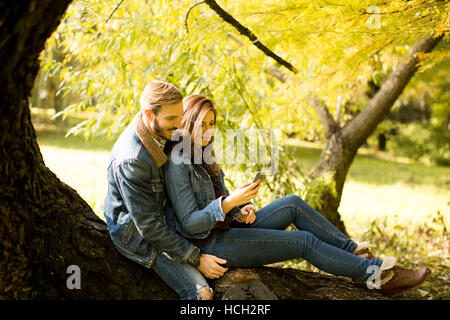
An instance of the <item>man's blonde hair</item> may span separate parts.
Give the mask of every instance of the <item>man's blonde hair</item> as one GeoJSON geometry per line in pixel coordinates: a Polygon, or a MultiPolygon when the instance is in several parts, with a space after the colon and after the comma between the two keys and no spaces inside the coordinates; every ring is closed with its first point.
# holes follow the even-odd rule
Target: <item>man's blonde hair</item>
{"type": "Polygon", "coordinates": [[[144,89],[141,95],[140,99],[141,111],[149,110],[155,115],[158,113],[162,105],[170,104],[174,104],[182,101],[183,97],[178,88],[170,83],[162,81],[155,81],[150,82],[144,89]]]}

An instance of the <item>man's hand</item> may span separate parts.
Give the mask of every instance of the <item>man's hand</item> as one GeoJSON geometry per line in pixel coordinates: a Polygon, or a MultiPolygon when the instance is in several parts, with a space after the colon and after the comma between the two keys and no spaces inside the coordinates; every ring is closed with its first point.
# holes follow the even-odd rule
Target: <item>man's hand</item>
{"type": "Polygon", "coordinates": [[[250,223],[250,224],[254,222],[256,218],[255,211],[256,210],[254,205],[249,204],[241,208],[241,214],[237,219],[241,222],[245,222],[246,224],[250,223]]]}
{"type": "Polygon", "coordinates": [[[219,258],[213,255],[205,254],[201,254],[200,259],[200,264],[197,268],[204,276],[208,278],[213,279],[219,278],[224,275],[224,273],[229,270],[228,269],[221,266],[218,264],[225,264],[227,261],[219,258]]]}

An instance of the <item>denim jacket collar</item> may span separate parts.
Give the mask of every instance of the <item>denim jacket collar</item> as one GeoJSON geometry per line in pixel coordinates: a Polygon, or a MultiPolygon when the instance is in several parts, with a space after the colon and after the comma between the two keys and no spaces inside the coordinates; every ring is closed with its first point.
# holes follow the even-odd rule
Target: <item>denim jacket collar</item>
{"type": "Polygon", "coordinates": [[[138,112],[134,117],[133,121],[133,125],[140,140],[153,158],[158,168],[162,167],[167,161],[167,157],[158,145],[155,140],[156,138],[149,132],[144,123],[142,117],[142,113],[138,112]]]}

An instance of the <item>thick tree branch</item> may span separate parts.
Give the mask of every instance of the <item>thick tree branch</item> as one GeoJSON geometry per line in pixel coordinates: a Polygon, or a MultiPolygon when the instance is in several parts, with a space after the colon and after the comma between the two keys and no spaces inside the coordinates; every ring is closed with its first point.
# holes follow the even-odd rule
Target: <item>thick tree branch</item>
{"type": "Polygon", "coordinates": [[[417,53],[429,53],[435,47],[442,38],[443,34],[437,36],[429,36],[425,38],[419,39],[415,42],[409,51],[404,57],[396,69],[382,85],[376,94],[369,102],[368,106],[349,123],[343,130],[344,137],[349,140],[357,147],[361,145],[373,131],[379,123],[383,120],[418,68],[419,59],[417,53]]]}
{"type": "Polygon", "coordinates": [[[226,22],[230,24],[235,28],[243,35],[247,37],[256,47],[262,51],[268,56],[272,58],[285,67],[291,71],[297,73],[297,69],[288,62],[276,54],[259,41],[255,35],[247,28],[239,22],[227,12],[218,5],[216,1],[212,0],[205,0],[204,2],[214,11],[226,22]]]}
{"type": "Polygon", "coordinates": [[[335,131],[339,129],[339,125],[338,124],[333,118],[323,101],[322,101],[315,95],[311,93],[309,93],[308,98],[309,103],[312,105],[316,112],[324,128],[325,134],[327,138],[331,136],[335,131]]]}

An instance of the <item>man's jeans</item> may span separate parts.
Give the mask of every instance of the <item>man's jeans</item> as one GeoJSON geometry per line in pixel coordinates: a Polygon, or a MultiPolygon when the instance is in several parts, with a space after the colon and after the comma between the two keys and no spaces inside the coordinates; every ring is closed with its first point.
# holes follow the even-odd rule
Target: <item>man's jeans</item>
{"type": "Polygon", "coordinates": [[[202,300],[203,298],[199,293],[199,289],[206,287],[212,291],[203,275],[199,270],[188,264],[180,264],[173,261],[169,256],[164,253],[159,253],[155,261],[153,268],[158,275],[164,280],[166,284],[174,290],[179,296],[180,300],[202,300]]]}
{"type": "Polygon", "coordinates": [[[374,265],[381,267],[382,260],[375,258],[369,260],[352,254],[358,245],[347,237],[320,214],[299,197],[295,195],[290,195],[274,201],[256,212],[256,219],[250,228],[232,228],[216,234],[207,244],[202,253],[215,255],[227,261],[227,267],[254,267],[299,258],[304,259],[321,270],[334,275],[344,276],[359,280],[366,280],[373,272],[374,268],[368,268],[374,265]],[[284,231],[292,222],[299,231],[284,231]]]}

